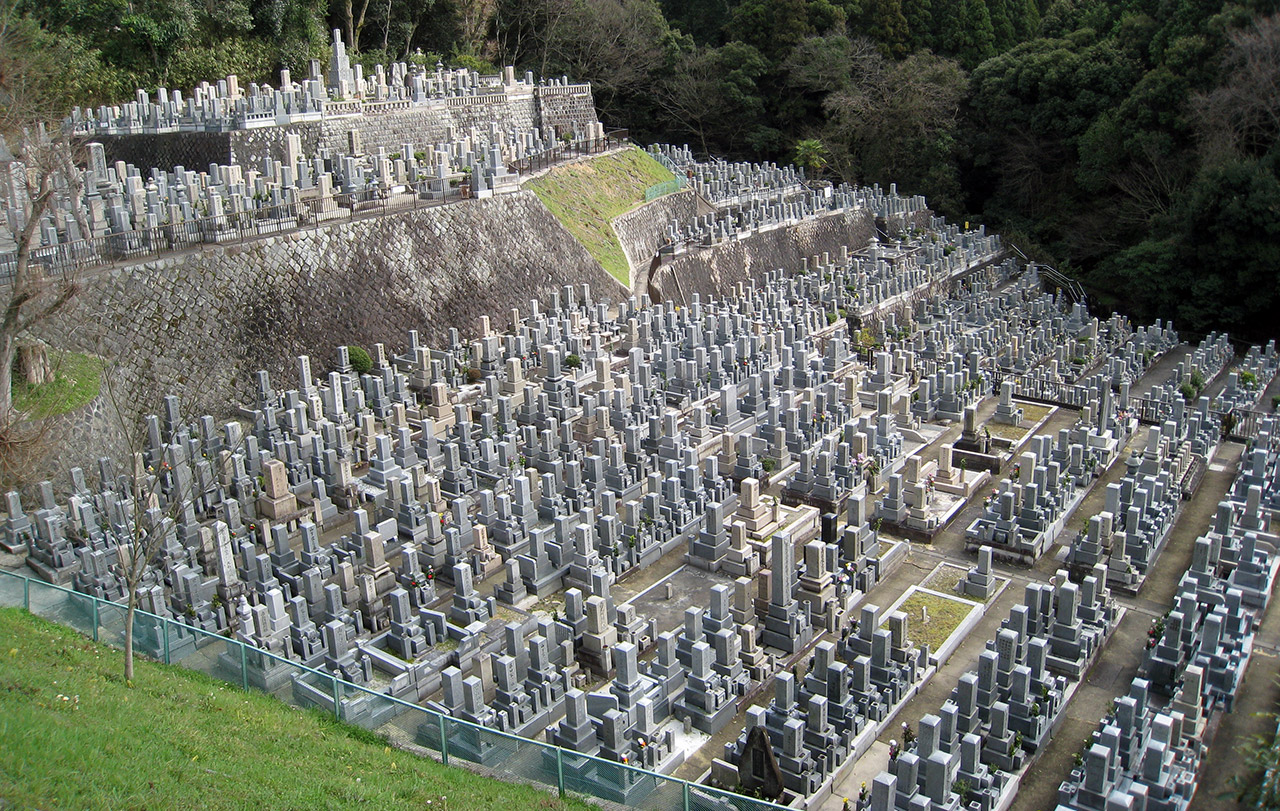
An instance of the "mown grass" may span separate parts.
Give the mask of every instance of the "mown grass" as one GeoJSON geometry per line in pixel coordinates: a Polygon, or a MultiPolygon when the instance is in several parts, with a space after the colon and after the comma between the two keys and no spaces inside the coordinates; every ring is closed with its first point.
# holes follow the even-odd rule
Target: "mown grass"
{"type": "Polygon", "coordinates": [[[34,418],[40,419],[70,412],[83,406],[99,394],[104,363],[100,358],[78,353],[50,353],[50,365],[54,373],[54,380],[48,384],[32,385],[16,375],[13,383],[14,406],[20,411],[34,418]]]}
{"type": "Polygon", "coordinates": [[[122,654],[20,610],[4,609],[0,619],[0,808],[153,809],[340,808],[413,809],[584,809],[592,806],[571,798],[564,801],[534,788],[500,782],[391,748],[371,732],[339,723],[326,713],[297,711],[264,694],[246,692],[190,670],[139,661],[132,689],[122,683],[122,654]]]}
{"type": "Polygon", "coordinates": [[[643,151],[633,147],[621,152],[598,157],[555,168],[526,184],[558,219],[607,271],[625,285],[630,285],[630,269],[624,252],[611,226],[614,218],[644,202],[645,191],[652,185],[673,179],[673,175],[643,151]]]}
{"type": "Polygon", "coordinates": [[[1015,426],[999,423],[991,420],[986,423],[986,427],[992,435],[1016,442],[1024,437],[1042,420],[1052,411],[1050,407],[1021,402],[1015,404],[1023,410],[1023,422],[1021,426],[1015,426]]]}
{"type": "Polygon", "coordinates": [[[971,603],[942,597],[922,591],[916,591],[896,609],[908,614],[907,636],[917,644],[928,644],[931,652],[936,652],[943,643],[947,640],[973,608],[971,603]],[[927,608],[929,619],[927,623],[921,621],[921,607],[927,608]]]}

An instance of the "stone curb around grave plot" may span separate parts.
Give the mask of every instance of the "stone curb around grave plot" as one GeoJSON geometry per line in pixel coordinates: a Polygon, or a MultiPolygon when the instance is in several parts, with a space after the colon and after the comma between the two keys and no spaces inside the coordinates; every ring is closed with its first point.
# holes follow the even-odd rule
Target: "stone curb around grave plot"
{"type": "MultiPolygon", "coordinates": [[[[955,595],[949,595],[914,584],[885,612],[884,616],[888,616],[896,611],[917,592],[943,599],[973,606],[969,612],[955,627],[937,650],[930,650],[929,663],[936,667],[942,667],[986,613],[986,605],[955,595]]],[[[909,616],[908,623],[912,622],[909,616]]]]}

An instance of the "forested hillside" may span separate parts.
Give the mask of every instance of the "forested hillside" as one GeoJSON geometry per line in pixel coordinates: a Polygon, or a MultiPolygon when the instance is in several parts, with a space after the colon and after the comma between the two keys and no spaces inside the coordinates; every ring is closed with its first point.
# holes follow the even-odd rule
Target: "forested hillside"
{"type": "Polygon", "coordinates": [[[926,194],[936,209],[955,219],[986,222],[1024,250],[1080,277],[1096,298],[1144,320],[1164,315],[1192,333],[1222,328],[1258,340],[1280,332],[1271,314],[1280,300],[1280,35],[1279,0],[718,0],[285,0],[12,0],[0,49],[0,95],[11,94],[33,75],[55,108],[131,98],[134,86],[184,88],[234,71],[248,81],[275,82],[281,65],[301,74],[309,58],[327,59],[328,30],[337,28],[365,64],[396,59],[476,67],[504,64],[592,82],[606,123],[631,129],[636,140],[687,142],[697,151],[723,157],[797,161],[834,179],[898,184],[900,191],[926,194]]]}

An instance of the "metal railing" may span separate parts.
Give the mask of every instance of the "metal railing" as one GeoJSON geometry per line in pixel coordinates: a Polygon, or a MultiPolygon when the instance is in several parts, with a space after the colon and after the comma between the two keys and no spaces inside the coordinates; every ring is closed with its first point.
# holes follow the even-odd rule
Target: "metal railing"
{"type": "MultiPolygon", "coordinates": [[[[67,274],[116,263],[144,261],[204,245],[229,243],[284,233],[333,221],[349,221],[360,217],[443,205],[466,199],[467,195],[460,184],[426,196],[417,189],[394,193],[377,190],[310,198],[295,202],[106,235],[32,249],[29,260],[47,276],[67,274]]],[[[628,130],[616,130],[601,138],[568,143],[512,163],[510,171],[522,175],[536,172],[577,156],[601,153],[628,142],[628,130]]],[[[0,281],[10,278],[16,270],[16,252],[0,255],[0,281]]]]}
{"type": "Polygon", "coordinates": [[[1068,382],[1047,380],[1028,375],[1004,372],[996,372],[993,386],[997,392],[1002,381],[1008,380],[1013,383],[1013,395],[1022,399],[1065,407],[1075,410],[1081,410],[1088,402],[1088,391],[1085,387],[1068,382]]]}
{"type": "Polygon", "coordinates": [[[565,142],[561,145],[546,150],[536,155],[514,161],[509,165],[511,170],[523,175],[537,172],[576,157],[599,154],[629,143],[629,130],[622,129],[608,132],[603,138],[572,141],[565,142]]]}
{"type": "MultiPolygon", "coordinates": [[[[1216,416],[1223,427],[1223,438],[1245,442],[1256,438],[1264,420],[1272,415],[1268,412],[1242,408],[1223,410],[1211,408],[1207,410],[1211,416],[1216,416]]],[[[1139,398],[1132,401],[1134,412],[1141,424],[1158,425],[1173,417],[1173,404],[1159,400],[1147,398],[1139,398]]],[[[1191,410],[1194,406],[1187,404],[1187,411],[1191,410]]]]}
{"type": "MultiPolygon", "coordinates": [[[[230,638],[195,628],[179,621],[136,610],[134,630],[135,651],[167,664],[178,664],[241,687],[269,693],[289,705],[302,708],[322,707],[338,719],[382,735],[411,751],[426,752],[446,764],[461,762],[473,771],[510,782],[535,783],[562,796],[570,792],[633,808],[696,811],[783,811],[783,806],[521,737],[457,719],[360,686],[230,638]]],[[[40,617],[70,627],[102,643],[119,648],[123,646],[126,606],[13,572],[0,570],[0,607],[21,607],[40,617]]]]}

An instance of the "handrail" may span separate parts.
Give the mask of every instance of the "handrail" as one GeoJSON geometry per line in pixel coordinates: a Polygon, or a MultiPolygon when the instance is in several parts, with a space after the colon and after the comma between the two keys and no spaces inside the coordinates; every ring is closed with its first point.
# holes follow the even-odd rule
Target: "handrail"
{"type": "Polygon", "coordinates": [[[1070,296],[1078,303],[1087,304],[1087,295],[1082,285],[1076,280],[1066,275],[1049,265],[1031,260],[1016,244],[1006,240],[1006,246],[1012,250],[1027,263],[1034,266],[1040,274],[1054,284],[1067,291],[1070,296]]]}

